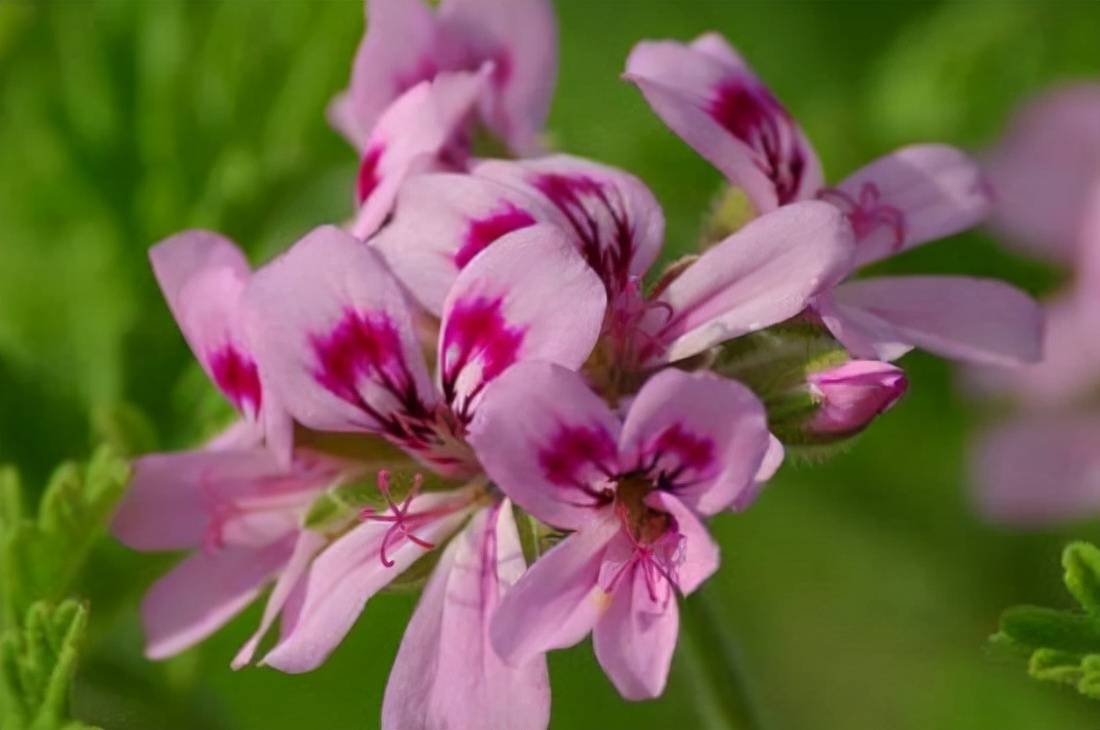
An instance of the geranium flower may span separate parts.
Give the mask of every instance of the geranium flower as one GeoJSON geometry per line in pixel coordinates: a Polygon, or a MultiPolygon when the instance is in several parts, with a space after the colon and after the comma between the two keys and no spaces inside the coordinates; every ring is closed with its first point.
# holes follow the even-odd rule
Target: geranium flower
{"type": "Polygon", "coordinates": [[[538,147],[538,138],[546,119],[555,83],[557,59],[557,30],[552,8],[548,0],[444,0],[435,12],[420,0],[371,0],[365,3],[367,29],[355,56],[349,88],[333,101],[329,119],[363,154],[370,153],[368,140],[385,112],[400,95],[421,82],[430,81],[447,71],[477,71],[489,64],[489,82],[476,99],[481,121],[517,155],[532,154],[538,147]]]}
{"type": "Polygon", "coordinates": [[[528,362],[514,367],[489,386],[469,436],[488,475],[518,504],[543,522],[573,533],[540,558],[505,596],[491,626],[493,645],[508,661],[523,662],[548,650],[573,645],[592,630],[597,658],[621,694],[630,699],[652,698],[663,691],[678,631],[677,595],[693,592],[718,566],[718,550],[699,518],[732,507],[742,493],[751,491],[768,454],[770,440],[763,406],[744,385],[709,374],[667,369],[651,377],[632,401],[622,422],[576,373],[549,363],[528,362]]]}
{"type": "MultiPolygon", "coordinates": [[[[865,166],[834,187],[826,187],[818,157],[795,120],[724,39],[711,32],[688,44],[672,41],[639,42],[628,58],[625,78],[635,83],[664,122],[746,194],[758,214],[815,197],[835,205],[847,215],[856,236],[856,252],[849,271],[973,226],[989,212],[990,192],[978,165],[959,150],[940,144],[904,147],[865,166]]],[[[997,364],[1036,362],[1040,355],[1040,314],[1030,297],[1001,282],[957,276],[894,276],[847,282],[817,297],[812,308],[830,330],[856,357],[893,360],[916,346],[947,357],[997,364]]]]}

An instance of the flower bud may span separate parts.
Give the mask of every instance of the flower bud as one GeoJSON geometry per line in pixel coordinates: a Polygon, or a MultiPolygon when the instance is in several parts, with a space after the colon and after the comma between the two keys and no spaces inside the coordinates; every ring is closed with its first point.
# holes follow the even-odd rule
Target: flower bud
{"type": "Polygon", "coordinates": [[[817,411],[805,426],[808,431],[822,435],[849,436],[861,431],[877,416],[890,408],[906,391],[908,384],[904,372],[896,366],[884,362],[855,360],[824,371],[812,373],[806,377],[811,396],[817,404],[817,411]]]}

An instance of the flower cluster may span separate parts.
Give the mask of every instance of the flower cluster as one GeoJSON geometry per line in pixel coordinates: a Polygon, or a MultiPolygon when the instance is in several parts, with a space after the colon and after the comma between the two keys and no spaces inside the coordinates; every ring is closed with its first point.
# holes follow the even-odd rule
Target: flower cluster
{"type": "Polygon", "coordinates": [[[333,121],[359,150],[358,213],[347,227],[320,226],[254,273],[232,242],[210,232],[184,231],[151,249],[152,266],[180,328],[206,373],[241,416],[227,432],[198,451],[142,457],[113,528],[135,550],[193,550],[191,556],[153,586],[142,606],[150,658],[170,656],[212,633],[273,583],[260,626],[232,663],[250,663],[277,620],[278,636],[259,661],[286,672],[318,667],[347,633],[370,597],[394,582],[423,583],[423,592],[396,657],[381,712],[385,728],[545,728],[551,711],[545,652],[578,643],[591,632],[598,661],[625,699],[654,698],[664,688],[678,633],[677,599],[695,590],[718,568],[719,548],[707,533],[707,518],[748,508],[791,447],[834,442],[859,432],[903,394],[907,380],[891,361],[915,346],[956,358],[1003,364],[1034,360],[1038,351],[1038,312],[1028,297],[1000,283],[956,277],[850,278],[864,265],[972,225],[986,213],[990,194],[974,161],[941,144],[904,148],[827,187],[813,149],[792,117],[722,38],[640,43],[628,59],[625,78],[637,85],[658,115],[750,199],[755,217],[698,254],[648,279],[664,241],[663,211],[642,180],[605,164],[559,154],[512,159],[479,158],[477,142],[488,134],[516,155],[536,154],[554,79],[556,29],[547,0],[444,0],[436,11],[415,0],[372,0],[350,87],[330,108],[333,121]]]}

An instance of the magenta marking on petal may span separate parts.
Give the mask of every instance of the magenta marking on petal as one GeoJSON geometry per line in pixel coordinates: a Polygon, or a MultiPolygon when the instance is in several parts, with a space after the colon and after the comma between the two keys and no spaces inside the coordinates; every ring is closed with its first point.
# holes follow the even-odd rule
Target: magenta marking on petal
{"type": "Polygon", "coordinates": [[[462,246],[454,256],[455,265],[460,269],[464,268],[472,258],[498,239],[506,234],[534,224],[535,220],[529,213],[508,202],[500,209],[484,218],[472,220],[469,224],[462,246]]]}
{"type": "Polygon", "coordinates": [[[600,426],[566,426],[562,425],[549,446],[539,452],[538,459],[544,474],[549,481],[560,486],[587,488],[581,471],[588,467],[594,467],[602,477],[611,477],[617,453],[616,443],[611,434],[600,426]]]}
{"type": "Polygon", "coordinates": [[[581,251],[590,265],[601,277],[610,295],[624,288],[629,280],[632,261],[636,252],[635,233],[627,212],[624,199],[616,186],[604,184],[584,175],[539,174],[530,183],[564,214],[581,244],[581,251]]]}
{"type": "Polygon", "coordinates": [[[714,461],[714,444],[709,438],[697,436],[686,430],[679,424],[674,424],[661,433],[653,443],[654,450],[663,455],[672,455],[683,468],[699,472],[708,467],[714,461]]]}
{"type": "Polygon", "coordinates": [[[461,421],[467,422],[472,415],[469,411],[470,404],[483,387],[516,361],[525,336],[524,328],[510,326],[503,316],[503,299],[478,296],[456,301],[447,317],[442,342],[442,382],[444,395],[461,421]],[[456,403],[457,396],[456,387],[459,375],[476,360],[480,365],[480,382],[468,392],[463,403],[456,403]]]}
{"type": "Polygon", "coordinates": [[[787,111],[766,87],[738,78],[729,79],[718,86],[707,110],[720,125],[757,153],[756,165],[772,181],[780,206],[797,199],[806,165],[806,158],[792,119],[787,111]]]}
{"type": "Polygon", "coordinates": [[[405,359],[403,344],[396,326],[386,313],[346,310],[343,316],[327,335],[314,335],[309,338],[317,363],[313,374],[318,383],[337,397],[361,409],[370,419],[369,427],[377,428],[406,445],[426,438],[431,430],[427,425],[434,416],[420,399],[415,380],[405,359]],[[384,412],[363,397],[360,389],[367,381],[389,392],[397,406],[384,412]]]}
{"type": "Polygon", "coordinates": [[[239,411],[255,417],[259,413],[262,403],[262,390],[257,365],[233,345],[230,343],[208,355],[208,361],[214,381],[239,411]]]}
{"type": "Polygon", "coordinates": [[[360,166],[357,181],[357,198],[360,205],[364,203],[373,193],[380,183],[379,166],[384,149],[382,143],[375,143],[366,150],[360,166]]]}
{"type": "Polygon", "coordinates": [[[857,241],[862,241],[883,225],[893,230],[894,240],[891,250],[898,251],[903,247],[907,233],[906,216],[899,208],[881,201],[881,192],[874,182],[864,182],[860,189],[858,200],[840,189],[828,188],[818,191],[818,198],[834,205],[845,213],[852,227],[857,241]]]}

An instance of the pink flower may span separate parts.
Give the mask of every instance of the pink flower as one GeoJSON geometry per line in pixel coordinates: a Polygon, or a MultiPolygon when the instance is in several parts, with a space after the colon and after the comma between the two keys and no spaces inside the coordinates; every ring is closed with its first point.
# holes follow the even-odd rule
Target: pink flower
{"type": "Polygon", "coordinates": [[[851,250],[851,228],[833,206],[814,201],[801,202],[763,217],[715,246],[671,282],[647,296],[642,292],[642,278],[659,253],[664,231],[663,215],[654,197],[638,178],[616,169],[572,157],[557,156],[519,162],[491,161],[475,166],[470,175],[430,174],[411,179],[399,193],[393,221],[371,241],[420,304],[431,313],[439,313],[443,293],[503,235],[538,223],[553,224],[599,275],[609,298],[604,333],[614,367],[631,372],[690,357],[714,345],[792,317],[847,271],[851,250]]]}
{"type": "Polygon", "coordinates": [[[987,168],[997,190],[992,222],[1008,242],[1044,259],[1070,264],[1081,262],[1088,247],[1100,248],[1100,227],[1092,223],[1094,233],[1089,234],[1090,219],[1100,207],[1100,84],[1093,83],[1061,87],[1045,93],[1029,102],[1013,116],[1002,137],[989,153],[987,168]]]}
{"type": "Polygon", "coordinates": [[[903,371],[896,366],[875,361],[852,361],[825,371],[810,373],[807,380],[811,395],[818,404],[816,412],[807,427],[811,432],[834,435],[852,435],[864,429],[880,414],[891,408],[907,389],[907,381],[903,371]]]}
{"type": "MultiPolygon", "coordinates": [[[[726,41],[716,34],[705,34],[688,45],[670,40],[638,43],[628,59],[625,77],[637,85],[657,114],[689,144],[743,190],[760,214],[809,198],[825,200],[845,212],[856,236],[856,253],[848,271],[967,228],[979,222],[988,212],[990,195],[978,165],[960,151],[943,145],[919,145],[903,148],[865,166],[834,187],[827,189],[816,153],[794,119],[726,41]]],[[[1040,316],[1035,304],[1020,291],[999,282],[954,276],[906,276],[850,281],[818,297],[812,307],[836,337],[855,357],[893,360],[916,345],[943,356],[996,364],[1032,363],[1039,358],[1040,316]]]]}
{"type": "Polygon", "coordinates": [[[243,418],[242,422],[214,443],[214,447],[247,447],[257,444],[266,436],[268,443],[284,461],[290,456],[291,424],[275,397],[266,388],[254,354],[245,337],[243,292],[251,277],[251,270],[244,256],[232,242],[213,232],[193,230],[176,234],[151,248],[149,254],[154,273],[180,329],[204,371],[243,418]]]}
{"type": "Polygon", "coordinates": [[[254,448],[246,450],[198,451],[149,455],[135,460],[133,481],[112,522],[112,533],[127,546],[139,551],[192,550],[192,554],[153,585],[144,599],[141,612],[147,638],[146,655],[156,660],[174,655],[208,636],[251,603],[270,580],[293,584],[304,569],[303,561],[321,546],[323,538],[300,528],[301,519],[312,500],[322,489],[344,478],[344,464],[304,452],[296,453],[289,467],[282,466],[266,449],[254,448]]]}
{"type": "Polygon", "coordinates": [[[420,82],[433,80],[443,72],[476,71],[489,65],[489,82],[476,101],[483,123],[516,154],[529,154],[539,146],[537,138],[546,119],[555,82],[557,58],[557,29],[551,5],[547,0],[444,0],[435,13],[421,0],[372,0],[366,3],[367,30],[355,57],[349,89],[334,100],[329,114],[334,125],[363,153],[370,152],[368,138],[394,100],[420,82]]]}
{"type": "Polygon", "coordinates": [[[1072,267],[1070,285],[1044,304],[1047,315],[1043,362],[1014,370],[972,369],[966,373],[970,386],[1013,403],[1017,410],[1010,418],[985,430],[972,450],[971,469],[978,508],[988,519],[1017,526],[1038,526],[1095,516],[1100,510],[1100,415],[1092,399],[1100,386],[1100,340],[1097,336],[1100,308],[1100,84],[1071,86],[1050,92],[1027,104],[1010,122],[1006,134],[991,151],[989,168],[998,192],[994,223],[1008,241],[1046,259],[1072,267]]]}
{"type": "Polygon", "coordinates": [[[689,594],[718,567],[718,550],[698,517],[730,508],[744,492],[751,491],[768,453],[770,440],[763,408],[747,388],[714,375],[667,369],[652,377],[633,400],[623,423],[577,374],[551,363],[529,362],[516,366],[489,386],[469,436],[489,477],[519,505],[546,524],[574,532],[539,559],[505,596],[490,629],[494,647],[508,662],[523,662],[548,650],[575,644],[592,630],[598,660],[624,697],[638,699],[656,696],[663,690],[678,630],[676,593],[689,594]]]}

